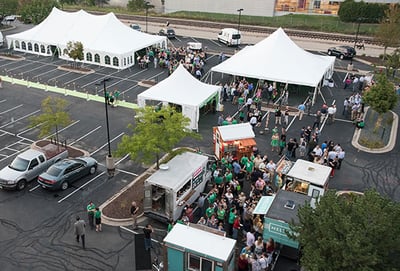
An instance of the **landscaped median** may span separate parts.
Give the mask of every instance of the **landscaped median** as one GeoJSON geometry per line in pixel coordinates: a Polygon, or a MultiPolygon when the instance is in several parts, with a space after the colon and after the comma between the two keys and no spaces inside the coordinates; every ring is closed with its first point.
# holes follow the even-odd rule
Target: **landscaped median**
{"type": "Polygon", "coordinates": [[[356,128],[353,137],[352,141],[352,145],[356,148],[362,151],[372,153],[385,153],[391,151],[394,147],[396,143],[397,134],[398,126],[398,115],[392,111],[385,113],[379,126],[376,126],[377,121],[378,117],[378,113],[374,111],[369,107],[366,107],[365,110],[365,118],[364,116],[365,127],[361,129],[356,128]]]}

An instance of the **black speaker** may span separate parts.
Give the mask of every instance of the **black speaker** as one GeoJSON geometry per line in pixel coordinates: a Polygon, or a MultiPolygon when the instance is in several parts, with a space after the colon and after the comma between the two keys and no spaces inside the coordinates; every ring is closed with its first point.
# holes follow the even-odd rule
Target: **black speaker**
{"type": "Polygon", "coordinates": [[[145,250],[144,239],[144,234],[135,234],[135,257],[136,269],[137,271],[144,270],[152,270],[151,252],[145,250]]]}

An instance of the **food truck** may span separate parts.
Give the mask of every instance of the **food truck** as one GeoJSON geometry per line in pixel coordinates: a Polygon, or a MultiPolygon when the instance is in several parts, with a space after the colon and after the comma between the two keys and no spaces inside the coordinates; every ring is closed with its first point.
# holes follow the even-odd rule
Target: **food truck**
{"type": "Polygon", "coordinates": [[[254,146],[256,146],[255,135],[251,125],[248,123],[242,123],[240,124],[234,124],[230,125],[213,127],[213,136],[214,152],[217,159],[220,159],[228,152],[232,154],[234,158],[239,159],[245,155],[250,156],[254,146]]]}
{"type": "Polygon", "coordinates": [[[289,222],[299,223],[298,215],[298,211],[300,207],[310,202],[311,201],[311,197],[307,195],[293,192],[291,191],[280,190],[278,193],[272,196],[262,196],[253,212],[254,215],[264,215],[264,222],[263,239],[267,240],[272,237],[276,243],[282,245],[280,249],[280,254],[292,258],[297,258],[298,254],[299,244],[298,242],[288,237],[287,232],[291,233],[289,226],[289,222]]]}
{"type": "Polygon", "coordinates": [[[312,207],[315,207],[315,201],[327,191],[331,171],[330,167],[299,159],[295,162],[282,158],[277,165],[276,174],[282,174],[283,183],[284,185],[282,189],[295,192],[304,194],[312,197],[311,204],[312,207]]]}
{"type": "Polygon", "coordinates": [[[162,221],[166,221],[170,219],[177,220],[180,216],[186,204],[191,204],[196,201],[205,188],[207,182],[211,175],[207,170],[208,157],[197,153],[189,152],[185,152],[176,156],[167,163],[159,166],[161,168],[144,181],[144,213],[162,221]]]}
{"type": "Polygon", "coordinates": [[[164,261],[164,270],[169,271],[203,270],[224,271],[235,271],[235,250],[236,240],[217,234],[191,226],[191,224],[185,225],[177,223],[164,239],[165,258],[164,261]]]}

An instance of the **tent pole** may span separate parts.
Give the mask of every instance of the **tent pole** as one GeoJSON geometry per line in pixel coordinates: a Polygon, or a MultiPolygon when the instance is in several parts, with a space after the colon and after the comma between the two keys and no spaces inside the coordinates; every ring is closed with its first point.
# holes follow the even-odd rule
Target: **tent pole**
{"type": "Polygon", "coordinates": [[[321,91],[322,85],[322,81],[321,81],[318,87],[318,91],[324,103],[326,103],[326,101],[321,91]]]}
{"type": "Polygon", "coordinates": [[[312,107],[315,103],[317,91],[318,86],[316,86],[314,90],[312,101],[312,107]]]}
{"type": "Polygon", "coordinates": [[[213,71],[211,71],[211,79],[210,83],[212,84],[213,80],[213,71]]]}

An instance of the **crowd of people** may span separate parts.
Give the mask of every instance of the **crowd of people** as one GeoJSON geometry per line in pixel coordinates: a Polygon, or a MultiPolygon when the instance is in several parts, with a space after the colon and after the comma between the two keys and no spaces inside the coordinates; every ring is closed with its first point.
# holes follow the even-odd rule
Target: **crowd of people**
{"type": "Polygon", "coordinates": [[[207,55],[205,50],[193,50],[188,47],[168,48],[149,47],[146,51],[146,54],[137,56],[137,62],[140,68],[147,69],[152,62],[155,68],[164,68],[168,69],[170,75],[180,65],[182,65],[195,77],[200,80],[204,73],[204,66],[206,62],[207,55]]]}

